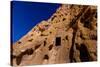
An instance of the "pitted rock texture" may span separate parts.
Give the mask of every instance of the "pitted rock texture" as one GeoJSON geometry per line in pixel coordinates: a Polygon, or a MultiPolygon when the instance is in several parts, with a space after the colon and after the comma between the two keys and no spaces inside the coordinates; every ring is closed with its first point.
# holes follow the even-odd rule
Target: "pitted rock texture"
{"type": "Polygon", "coordinates": [[[28,65],[45,64],[57,64],[66,63],[81,62],[92,61],[96,61],[97,59],[97,8],[96,6],[86,5],[71,5],[67,4],[69,5],[61,5],[51,17],[50,19],[46,20],[44,20],[38,24],[29,32],[24,36],[17,42],[12,45],[11,62],[12,60],[11,65],[17,66],[18,65],[28,65]]]}

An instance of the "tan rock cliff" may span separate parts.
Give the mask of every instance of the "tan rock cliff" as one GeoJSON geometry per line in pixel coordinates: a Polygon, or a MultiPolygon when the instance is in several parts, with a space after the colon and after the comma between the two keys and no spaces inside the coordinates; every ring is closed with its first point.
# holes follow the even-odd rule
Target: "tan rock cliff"
{"type": "Polygon", "coordinates": [[[63,5],[58,8],[56,12],[52,15],[50,19],[46,20],[44,20],[38,24],[29,32],[24,36],[17,42],[13,44],[12,49],[11,59],[12,63],[11,64],[15,66],[20,65],[28,65],[45,64],[56,64],[67,63],[78,62],[95,61],[97,60],[97,8],[96,6],[82,5],[73,5],[67,4],[69,5],[63,5]]]}

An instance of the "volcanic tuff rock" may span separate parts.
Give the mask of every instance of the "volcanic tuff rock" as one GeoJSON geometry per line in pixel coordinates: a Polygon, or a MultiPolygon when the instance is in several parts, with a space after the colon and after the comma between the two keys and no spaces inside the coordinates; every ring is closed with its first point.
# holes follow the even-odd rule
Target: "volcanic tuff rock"
{"type": "Polygon", "coordinates": [[[29,32],[18,41],[12,45],[11,62],[12,60],[11,65],[17,66],[15,65],[28,65],[45,64],[54,64],[67,63],[78,62],[95,61],[97,60],[97,8],[96,6],[86,5],[71,5],[67,4],[69,5],[61,5],[51,17],[50,19],[46,20],[44,20],[38,24],[29,32]]]}

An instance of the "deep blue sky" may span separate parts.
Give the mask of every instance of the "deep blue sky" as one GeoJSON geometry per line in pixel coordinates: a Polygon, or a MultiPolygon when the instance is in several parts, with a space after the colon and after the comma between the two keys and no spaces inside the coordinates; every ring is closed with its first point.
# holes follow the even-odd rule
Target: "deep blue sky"
{"type": "Polygon", "coordinates": [[[11,21],[12,28],[11,35],[12,33],[11,37],[12,35],[12,41],[13,43],[17,41],[18,40],[23,36],[35,26],[35,25],[43,20],[46,20],[50,18],[50,17],[56,10],[60,5],[61,4],[55,4],[47,3],[31,2],[17,1],[12,1],[11,4],[11,15],[12,13],[11,17],[12,23],[11,21]]]}

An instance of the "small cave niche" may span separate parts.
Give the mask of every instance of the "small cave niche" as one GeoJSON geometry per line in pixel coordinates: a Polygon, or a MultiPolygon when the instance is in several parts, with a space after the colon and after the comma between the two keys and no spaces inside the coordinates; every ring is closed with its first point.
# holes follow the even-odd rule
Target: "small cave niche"
{"type": "Polygon", "coordinates": [[[90,39],[95,40],[97,40],[97,36],[96,35],[92,35],[91,34],[90,39]]]}
{"type": "Polygon", "coordinates": [[[32,55],[34,51],[32,48],[31,49],[27,49],[26,51],[27,55],[32,55]]]}
{"type": "Polygon", "coordinates": [[[97,26],[98,26],[97,22],[96,25],[97,26]]]}
{"type": "Polygon", "coordinates": [[[50,35],[52,33],[50,30],[50,35]]]}
{"type": "Polygon", "coordinates": [[[64,37],[67,39],[65,40],[68,40],[68,36],[64,37]]]}
{"type": "Polygon", "coordinates": [[[84,41],[85,39],[82,34],[80,34],[80,39],[81,37],[84,41]]]}
{"type": "Polygon", "coordinates": [[[91,21],[87,20],[88,21],[84,21],[84,27],[89,28],[91,28],[91,21]]]}
{"type": "Polygon", "coordinates": [[[26,55],[32,55],[34,51],[31,47],[30,49],[26,49],[25,51],[20,54],[21,56],[26,55]]]}
{"type": "Polygon", "coordinates": [[[32,48],[28,49],[27,49],[23,52],[14,58],[16,58],[16,64],[19,65],[20,65],[21,62],[24,55],[32,55],[34,51],[32,48]]]}
{"type": "Polygon", "coordinates": [[[51,19],[52,22],[57,16],[55,14],[51,19]]]}
{"type": "Polygon", "coordinates": [[[48,55],[44,55],[44,58],[42,59],[47,59],[48,61],[49,57],[48,55]]]}
{"type": "Polygon", "coordinates": [[[39,35],[42,36],[44,36],[44,34],[39,35]]]}
{"type": "Polygon", "coordinates": [[[27,40],[30,42],[31,42],[34,40],[32,39],[27,40]]]}
{"type": "Polygon", "coordinates": [[[35,50],[39,48],[40,46],[41,45],[36,45],[35,48],[35,50]]]}
{"type": "Polygon", "coordinates": [[[21,44],[21,41],[18,41],[18,44],[21,44]]]}
{"type": "Polygon", "coordinates": [[[33,34],[30,35],[33,36],[33,34]]]}
{"type": "Polygon", "coordinates": [[[49,48],[50,51],[53,47],[53,45],[50,45],[49,48]]]}
{"type": "Polygon", "coordinates": [[[95,14],[95,18],[97,18],[97,11],[95,14]]]}
{"type": "Polygon", "coordinates": [[[86,48],[85,44],[81,44],[80,47],[80,60],[83,62],[89,61],[89,53],[87,47],[86,48]]]}
{"type": "Polygon", "coordinates": [[[44,34],[42,32],[40,36],[48,36],[48,34],[44,34]]]}
{"type": "Polygon", "coordinates": [[[22,59],[22,55],[20,55],[16,57],[16,64],[19,65],[20,65],[22,59]]]}
{"type": "Polygon", "coordinates": [[[46,41],[44,41],[44,46],[46,46],[46,41]]]}
{"type": "Polygon", "coordinates": [[[63,21],[67,20],[65,19],[67,18],[63,18],[63,21]]]}
{"type": "Polygon", "coordinates": [[[61,37],[56,37],[55,46],[61,46],[61,37]]]}
{"type": "Polygon", "coordinates": [[[43,26],[48,27],[50,25],[45,25],[43,26]]]}

